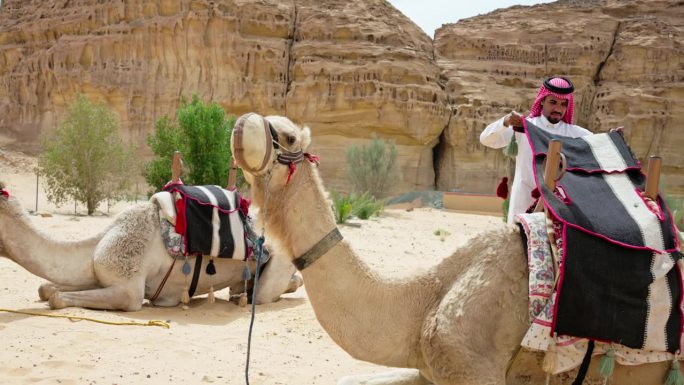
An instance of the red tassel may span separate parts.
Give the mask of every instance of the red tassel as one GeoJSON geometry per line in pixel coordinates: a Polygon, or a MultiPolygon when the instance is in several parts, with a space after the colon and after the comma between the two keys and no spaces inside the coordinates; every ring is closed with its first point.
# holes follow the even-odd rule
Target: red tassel
{"type": "Polygon", "coordinates": [[[320,158],[319,156],[308,153],[304,153],[305,158],[310,162],[313,163],[315,163],[317,167],[318,166],[320,162],[320,158]]]}
{"type": "Polygon", "coordinates": [[[9,198],[9,192],[3,189],[0,189],[0,195],[4,196],[5,198],[9,198]]]}
{"type": "Polygon", "coordinates": [[[497,197],[498,197],[505,200],[508,196],[508,179],[507,177],[503,177],[496,189],[496,193],[497,197]]]}
{"type": "Polygon", "coordinates": [[[295,171],[295,166],[294,162],[290,162],[289,167],[289,171],[286,182],[286,186],[290,182],[291,178],[295,171]]]}
{"type": "Polygon", "coordinates": [[[243,196],[239,194],[239,210],[244,214],[242,215],[248,216],[249,212],[249,208],[251,204],[251,200],[243,197],[243,196]]]}
{"type": "Polygon", "coordinates": [[[541,195],[539,190],[540,189],[536,188],[535,189],[531,191],[531,197],[534,199],[538,199],[540,196],[541,195]]]}
{"type": "Polygon", "coordinates": [[[185,211],[185,197],[181,195],[181,198],[175,201],[176,209],[176,220],[175,229],[178,234],[185,236],[187,227],[185,211]]]}

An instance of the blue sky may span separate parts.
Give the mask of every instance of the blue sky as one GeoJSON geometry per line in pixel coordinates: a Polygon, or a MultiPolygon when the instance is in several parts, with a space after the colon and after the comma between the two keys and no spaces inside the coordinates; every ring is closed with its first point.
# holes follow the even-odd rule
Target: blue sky
{"type": "Polygon", "coordinates": [[[434,31],[443,24],[448,23],[454,23],[461,19],[487,13],[500,8],[506,8],[515,5],[529,5],[552,2],[549,0],[532,0],[528,1],[524,0],[387,0],[394,6],[411,19],[427,33],[430,37],[434,37],[434,31]]]}

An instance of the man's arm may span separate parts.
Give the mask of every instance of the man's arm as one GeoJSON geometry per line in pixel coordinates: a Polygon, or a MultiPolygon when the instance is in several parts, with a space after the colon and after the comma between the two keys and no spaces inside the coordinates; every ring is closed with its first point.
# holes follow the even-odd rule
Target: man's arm
{"type": "Polygon", "coordinates": [[[508,145],[513,135],[513,131],[511,125],[516,126],[522,126],[522,117],[514,112],[513,112],[487,126],[480,136],[480,142],[484,145],[491,148],[502,148],[508,145]]]}

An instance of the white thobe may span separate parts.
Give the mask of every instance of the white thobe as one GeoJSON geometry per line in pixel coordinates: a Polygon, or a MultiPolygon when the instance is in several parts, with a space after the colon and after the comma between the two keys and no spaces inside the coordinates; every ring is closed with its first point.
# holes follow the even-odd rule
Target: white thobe
{"type": "MultiPolygon", "coordinates": [[[[511,189],[507,223],[513,223],[515,215],[525,212],[534,202],[531,193],[536,186],[534,178],[532,152],[531,148],[524,133],[514,132],[512,127],[504,126],[504,117],[487,126],[480,136],[480,142],[487,147],[496,148],[502,148],[508,145],[511,140],[513,134],[515,134],[518,147],[515,172],[511,189]]],[[[546,131],[554,134],[576,138],[593,134],[587,129],[561,121],[555,124],[548,121],[546,117],[542,115],[532,118],[527,118],[529,122],[546,131]]]]}

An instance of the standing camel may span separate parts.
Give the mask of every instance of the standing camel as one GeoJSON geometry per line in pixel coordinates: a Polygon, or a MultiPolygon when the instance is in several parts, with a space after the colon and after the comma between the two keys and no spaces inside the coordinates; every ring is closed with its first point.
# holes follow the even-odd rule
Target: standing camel
{"type": "MultiPolygon", "coordinates": [[[[159,295],[152,303],[157,306],[175,306],[180,303],[181,295],[186,284],[181,263],[176,263],[170,271],[173,261],[163,243],[158,208],[154,203],[148,202],[138,204],[123,211],[105,230],[94,236],[83,240],[66,242],[52,238],[36,229],[17,199],[8,193],[0,195],[0,255],[9,258],[33,274],[49,281],[38,288],[40,300],[47,300],[52,309],[71,307],[132,311],[140,310],[144,299],[151,299],[169,270],[170,274],[159,295]]],[[[260,279],[257,303],[264,303],[276,301],[282,293],[292,291],[301,285],[301,279],[293,274],[294,270],[284,257],[272,256],[272,261],[260,279]]],[[[245,287],[242,274],[244,261],[222,258],[215,258],[216,274],[211,278],[205,273],[209,258],[204,259],[195,295],[208,294],[211,284],[216,291],[230,286],[236,293],[245,287]]],[[[254,272],[254,262],[250,260],[250,271],[254,272]]],[[[0,192],[5,192],[1,183],[0,192]]]]}
{"type": "MultiPolygon", "coordinates": [[[[528,297],[527,260],[517,228],[503,225],[477,237],[427,272],[400,279],[388,279],[371,270],[339,235],[331,207],[317,170],[314,157],[304,152],[310,143],[310,130],[306,127],[300,128],[285,117],[271,116],[265,118],[249,113],[238,120],[231,143],[238,162],[251,186],[252,196],[261,213],[267,236],[276,241],[284,255],[293,256],[293,263],[301,270],[309,300],[321,325],[336,343],[355,358],[381,365],[411,369],[397,370],[386,374],[345,378],[338,384],[397,385],[435,384],[439,385],[544,384],[539,354],[524,352],[516,356],[523,336],[530,324],[528,320],[528,297]],[[272,152],[270,139],[262,141],[270,133],[275,144],[272,152]]],[[[669,361],[635,367],[617,366],[610,383],[625,385],[662,385],[669,367],[669,361]]],[[[595,368],[598,359],[594,359],[585,384],[603,383],[595,368]]],[[[551,377],[550,384],[570,385],[573,372],[551,377]]]]}

